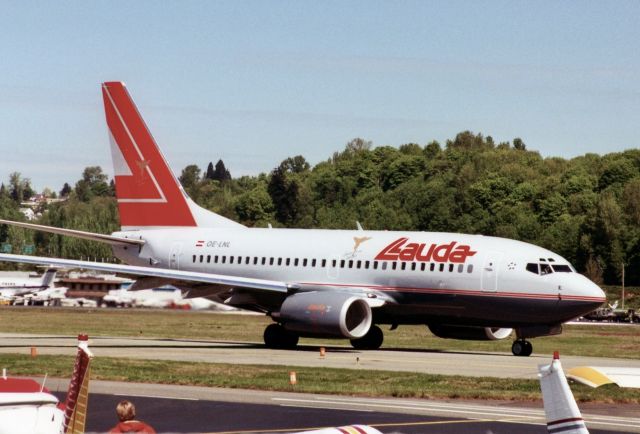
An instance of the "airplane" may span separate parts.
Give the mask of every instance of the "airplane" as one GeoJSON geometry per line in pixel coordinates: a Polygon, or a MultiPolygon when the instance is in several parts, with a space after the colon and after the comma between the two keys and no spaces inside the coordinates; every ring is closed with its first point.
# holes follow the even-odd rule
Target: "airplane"
{"type": "Polygon", "coordinates": [[[62,301],[65,300],[68,288],[64,287],[53,287],[53,286],[46,289],[35,292],[29,293],[14,297],[12,301],[14,305],[25,305],[48,306],[55,306],[62,305],[62,301]]]}
{"type": "Polygon", "coordinates": [[[40,385],[33,379],[7,377],[5,369],[0,379],[0,434],[56,434],[67,433],[72,434],[85,432],[86,412],[88,402],[89,372],[90,363],[93,356],[88,346],[88,335],[78,335],[78,348],[72,376],[64,403],[60,403],[57,397],[52,394],[45,388],[44,384],[40,385]]]}
{"type": "Polygon", "coordinates": [[[156,308],[170,308],[190,310],[204,310],[235,311],[235,308],[200,297],[194,298],[185,298],[181,290],[178,288],[169,286],[156,288],[137,290],[130,290],[128,287],[119,289],[111,290],[101,299],[101,307],[133,307],[156,308]]]}
{"type": "Polygon", "coordinates": [[[1,277],[0,278],[0,298],[10,300],[14,299],[15,297],[30,293],[33,293],[53,287],[53,283],[56,277],[57,269],[53,268],[48,268],[40,278],[1,277]]]}
{"type": "Polygon", "coordinates": [[[606,301],[604,292],[559,255],[544,248],[511,239],[455,233],[355,230],[249,228],[199,206],[189,198],[175,177],[122,82],[106,82],[101,85],[110,141],[121,230],[108,235],[6,220],[2,223],[111,244],[114,253],[125,265],[0,253],[0,260],[65,267],[76,267],[141,276],[132,289],[141,289],[170,284],[188,292],[191,297],[205,296],[215,301],[269,315],[274,321],[263,331],[266,347],[288,349],[297,347],[299,336],[345,338],[357,349],[379,349],[384,335],[379,325],[425,324],[433,334],[442,338],[482,340],[506,339],[516,330],[511,352],[517,356],[529,356],[533,350],[530,338],[561,333],[563,323],[591,311],[606,301]]]}

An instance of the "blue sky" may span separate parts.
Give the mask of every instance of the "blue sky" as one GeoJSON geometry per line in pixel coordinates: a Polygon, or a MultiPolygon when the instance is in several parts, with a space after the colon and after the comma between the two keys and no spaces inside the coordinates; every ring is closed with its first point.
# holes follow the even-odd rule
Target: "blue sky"
{"type": "Polygon", "coordinates": [[[47,186],[59,191],[64,182],[76,182],[85,166],[100,165],[110,175],[112,170],[99,84],[104,81],[124,81],[175,172],[194,162],[203,168],[222,157],[233,176],[268,172],[286,157],[301,154],[314,164],[329,157],[354,137],[363,137],[378,145],[425,144],[432,140],[443,141],[466,129],[492,136],[498,141],[521,137],[529,147],[547,156],[571,157],[589,152],[602,154],[640,146],[640,1],[569,1],[561,2],[487,1],[231,1],[2,2],[0,20],[0,177],[5,183],[13,170],[30,178],[37,190],[47,186]]]}

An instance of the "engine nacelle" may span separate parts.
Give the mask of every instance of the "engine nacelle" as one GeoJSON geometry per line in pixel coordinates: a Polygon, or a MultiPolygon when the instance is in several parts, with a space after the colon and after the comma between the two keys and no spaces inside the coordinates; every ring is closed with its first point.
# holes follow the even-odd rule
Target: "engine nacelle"
{"type": "Polygon", "coordinates": [[[291,295],[285,299],[278,314],[274,315],[286,329],[310,336],[339,337],[354,339],[363,337],[370,329],[372,322],[372,314],[370,306],[365,299],[350,294],[330,292],[304,292],[291,295]]]}
{"type": "Polygon", "coordinates": [[[510,336],[513,330],[514,329],[508,328],[483,327],[448,325],[434,324],[432,325],[428,325],[429,330],[438,337],[443,338],[466,340],[499,340],[504,339],[510,336]]]}

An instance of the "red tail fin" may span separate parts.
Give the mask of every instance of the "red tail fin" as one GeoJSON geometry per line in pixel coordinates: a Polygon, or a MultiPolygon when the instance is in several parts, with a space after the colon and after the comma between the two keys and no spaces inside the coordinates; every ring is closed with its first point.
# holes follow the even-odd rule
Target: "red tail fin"
{"type": "Polygon", "coordinates": [[[119,82],[105,82],[102,87],[106,118],[111,140],[114,173],[121,224],[122,228],[134,228],[154,226],[196,226],[196,221],[190,209],[185,195],[161,153],[123,83],[119,82]]]}

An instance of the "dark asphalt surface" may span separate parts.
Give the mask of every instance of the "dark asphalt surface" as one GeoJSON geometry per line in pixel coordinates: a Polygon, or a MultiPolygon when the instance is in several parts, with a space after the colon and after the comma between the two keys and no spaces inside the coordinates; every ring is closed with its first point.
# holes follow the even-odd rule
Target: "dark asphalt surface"
{"type": "MultiPolygon", "coordinates": [[[[546,426],[486,421],[476,421],[459,418],[443,418],[380,412],[370,412],[274,405],[244,404],[203,400],[188,400],[146,397],[131,397],[91,393],[89,401],[87,432],[106,432],[116,424],[115,406],[121,399],[129,399],[136,405],[138,418],[150,424],[160,433],[244,433],[292,432],[323,427],[356,424],[372,425],[384,433],[411,434],[542,434],[547,432],[546,426]]],[[[614,433],[616,431],[591,430],[592,434],[614,433]]],[[[61,400],[64,394],[57,395],[61,400]]]]}

